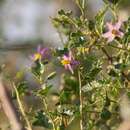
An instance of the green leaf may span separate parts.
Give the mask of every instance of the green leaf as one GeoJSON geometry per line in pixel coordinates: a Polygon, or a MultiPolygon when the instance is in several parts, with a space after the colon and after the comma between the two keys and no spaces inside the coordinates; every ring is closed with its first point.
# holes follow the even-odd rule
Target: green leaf
{"type": "Polygon", "coordinates": [[[95,23],[96,21],[95,25],[95,29],[96,31],[99,35],[102,34],[103,30],[104,20],[105,14],[107,11],[108,10],[108,6],[105,6],[104,8],[99,11],[95,17],[95,23]]]}
{"type": "Polygon", "coordinates": [[[124,35],[122,41],[123,39],[123,43],[127,43],[126,44],[130,42],[130,17],[127,19],[129,20],[124,23],[125,29],[123,30],[127,30],[126,31],[124,35]]]}
{"type": "Polygon", "coordinates": [[[85,57],[81,57],[82,62],[81,60],[81,62],[83,67],[84,67],[84,71],[87,73],[91,73],[89,72],[93,69],[93,65],[98,61],[96,56],[92,55],[88,55],[85,57]]]}
{"type": "Polygon", "coordinates": [[[67,86],[63,89],[66,90],[71,91],[75,93],[76,95],[79,94],[79,85],[78,81],[74,78],[73,77],[65,76],[64,78],[65,86],[67,86]]]}
{"type": "Polygon", "coordinates": [[[58,130],[65,130],[65,127],[63,123],[59,126],[58,130]]]}
{"type": "Polygon", "coordinates": [[[47,77],[47,80],[51,80],[52,79],[56,76],[56,72],[54,72],[50,73],[47,77]]]}
{"type": "Polygon", "coordinates": [[[58,11],[59,16],[60,15],[64,15],[69,16],[72,14],[72,11],[66,11],[66,12],[62,9],[58,11]]]}
{"type": "Polygon", "coordinates": [[[43,76],[41,75],[43,74],[45,70],[44,69],[44,63],[43,65],[40,61],[36,61],[34,65],[31,69],[32,73],[37,77],[43,76]]]}
{"type": "Polygon", "coordinates": [[[110,69],[109,73],[108,74],[113,77],[118,77],[119,76],[118,73],[118,71],[117,73],[115,69],[110,69]]]}
{"type": "Polygon", "coordinates": [[[38,92],[38,96],[43,97],[47,95],[52,87],[52,85],[49,85],[43,84],[42,87],[38,92]]]}
{"type": "Polygon", "coordinates": [[[130,100],[130,91],[129,92],[128,90],[127,95],[130,100]]]}
{"type": "Polygon", "coordinates": [[[28,91],[28,87],[27,82],[23,81],[23,82],[18,83],[17,88],[17,90],[20,96],[24,96],[28,91]]]}
{"type": "Polygon", "coordinates": [[[70,34],[69,41],[69,46],[74,47],[78,47],[86,43],[86,39],[84,35],[83,36],[82,32],[78,31],[77,32],[73,32],[70,34]]]}
{"type": "Polygon", "coordinates": [[[88,21],[88,26],[90,31],[94,30],[95,26],[95,22],[91,20],[88,21]]]}
{"type": "Polygon", "coordinates": [[[18,79],[22,79],[24,76],[24,72],[22,71],[18,71],[16,74],[15,78],[18,79]]]}
{"type": "Polygon", "coordinates": [[[70,91],[62,91],[60,94],[60,103],[62,104],[66,104],[70,103],[71,99],[71,95],[70,91]]]}
{"type": "Polygon", "coordinates": [[[92,70],[89,75],[93,80],[98,74],[101,70],[101,68],[96,68],[92,69],[92,70]]]}
{"type": "Polygon", "coordinates": [[[49,120],[45,113],[41,110],[42,111],[39,111],[36,113],[34,118],[32,122],[33,126],[40,126],[50,129],[52,128],[52,124],[48,122],[50,121],[49,120]]]}
{"type": "Polygon", "coordinates": [[[109,120],[111,117],[111,112],[106,108],[105,108],[102,110],[101,117],[103,120],[109,120]]]}
{"type": "Polygon", "coordinates": [[[65,12],[62,8],[59,12],[58,10],[58,14],[61,15],[65,15],[65,12]]]}

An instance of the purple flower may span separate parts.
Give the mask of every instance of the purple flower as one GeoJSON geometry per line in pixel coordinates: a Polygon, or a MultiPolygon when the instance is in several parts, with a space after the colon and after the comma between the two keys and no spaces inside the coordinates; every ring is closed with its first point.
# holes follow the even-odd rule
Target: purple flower
{"type": "Polygon", "coordinates": [[[120,29],[122,22],[119,20],[118,22],[114,24],[110,23],[107,23],[106,25],[108,29],[108,32],[107,32],[102,35],[103,37],[108,39],[108,42],[112,42],[115,38],[115,37],[119,37],[119,38],[123,37],[124,33],[120,31],[120,29]]]}
{"type": "Polygon", "coordinates": [[[63,55],[61,62],[62,64],[65,68],[66,69],[70,70],[70,71],[73,75],[74,71],[73,71],[75,67],[80,63],[73,58],[75,57],[73,57],[71,52],[70,52],[66,55],[67,54],[63,55]]]}
{"type": "Polygon", "coordinates": [[[51,58],[51,50],[48,48],[43,48],[39,45],[37,49],[37,52],[32,55],[32,59],[35,61],[40,60],[47,60],[51,58]]]}

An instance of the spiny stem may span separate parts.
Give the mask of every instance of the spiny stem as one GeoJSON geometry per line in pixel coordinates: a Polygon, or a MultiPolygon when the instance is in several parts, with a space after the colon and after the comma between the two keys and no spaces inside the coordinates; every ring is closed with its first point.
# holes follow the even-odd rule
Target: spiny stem
{"type": "Polygon", "coordinates": [[[55,123],[53,120],[53,119],[50,114],[47,103],[45,98],[43,98],[43,102],[46,113],[51,121],[53,128],[53,130],[57,130],[55,123]]]}
{"type": "Polygon", "coordinates": [[[28,118],[26,115],[24,108],[21,101],[19,93],[14,83],[13,82],[14,91],[15,89],[16,97],[18,102],[19,108],[24,119],[26,123],[27,127],[28,130],[32,130],[32,128],[28,118]]]}
{"type": "Polygon", "coordinates": [[[80,104],[80,130],[83,130],[83,100],[82,91],[82,87],[81,78],[80,71],[78,71],[78,75],[79,83],[79,90],[80,104]]]}

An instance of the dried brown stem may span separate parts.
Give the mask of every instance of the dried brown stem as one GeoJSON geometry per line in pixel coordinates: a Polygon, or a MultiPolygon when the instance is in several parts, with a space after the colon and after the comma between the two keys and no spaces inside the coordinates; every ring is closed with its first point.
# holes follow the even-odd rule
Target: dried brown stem
{"type": "Polygon", "coordinates": [[[8,92],[7,88],[3,83],[0,77],[0,100],[2,104],[2,107],[10,123],[11,127],[12,130],[25,130],[22,125],[19,119],[18,115],[16,111],[16,108],[15,108],[10,96],[8,92]]]}

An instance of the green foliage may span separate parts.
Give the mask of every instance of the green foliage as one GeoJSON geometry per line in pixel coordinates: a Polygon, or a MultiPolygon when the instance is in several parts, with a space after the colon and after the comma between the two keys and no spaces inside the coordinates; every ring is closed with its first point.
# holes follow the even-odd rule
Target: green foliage
{"type": "Polygon", "coordinates": [[[79,84],[77,80],[73,77],[65,76],[64,79],[65,84],[65,88],[64,89],[69,91],[70,92],[71,92],[78,95],[79,93],[79,84]]]}
{"type": "MultiPolygon", "coordinates": [[[[80,11],[80,16],[74,16],[72,11],[66,11],[62,9],[60,10],[55,18],[52,18],[52,22],[54,26],[57,30],[61,37],[61,41],[63,44],[63,48],[53,48],[54,55],[53,56],[54,59],[48,60],[48,62],[42,60],[42,56],[39,52],[36,56],[38,56],[38,60],[34,62],[30,69],[33,75],[37,80],[38,84],[38,88],[33,91],[34,96],[39,100],[40,104],[40,111],[36,112],[32,117],[32,124],[37,126],[41,126],[47,128],[55,130],[68,130],[71,125],[75,122],[82,122],[83,127],[88,130],[114,130],[116,125],[118,127],[119,117],[119,97],[122,90],[126,90],[125,91],[129,98],[130,96],[129,84],[130,80],[130,44],[129,46],[130,38],[130,17],[127,21],[123,22],[120,28],[114,26],[118,24],[118,17],[117,10],[120,0],[104,0],[105,4],[103,8],[99,10],[95,17],[92,20],[88,19],[86,13],[87,13],[86,2],[88,1],[82,0],[77,0],[75,1],[80,11]],[[58,73],[54,69],[50,72],[49,66],[53,64],[58,68],[58,64],[60,68],[64,69],[63,74],[59,76],[61,80],[56,89],[53,86],[51,81],[55,78],[58,73]],[[108,9],[112,15],[111,20],[107,25],[105,19],[105,18],[108,9]],[[109,32],[109,36],[104,36],[105,32],[109,32]],[[65,44],[62,38],[62,34],[65,38],[65,44]],[[106,25],[110,26],[106,30],[106,25]],[[120,37],[120,33],[125,34],[120,37]],[[56,92],[51,92],[54,90],[56,92]]],[[[23,96],[28,90],[26,82],[20,82],[17,86],[18,94],[23,96]]],[[[81,126],[77,129],[83,130],[81,126]]]]}
{"type": "Polygon", "coordinates": [[[108,6],[105,7],[99,11],[95,17],[95,28],[98,35],[101,35],[103,33],[103,29],[104,21],[105,13],[107,12],[108,8],[108,6]]]}
{"type": "Polygon", "coordinates": [[[101,119],[105,120],[109,120],[111,117],[111,113],[107,108],[103,108],[102,112],[101,113],[101,119]]]}
{"type": "Polygon", "coordinates": [[[34,65],[31,69],[32,73],[37,77],[40,77],[44,72],[44,66],[40,61],[36,61],[34,65]]]}
{"type": "MultiPolygon", "coordinates": [[[[17,90],[20,96],[24,96],[27,95],[29,90],[28,89],[28,85],[26,81],[25,81],[18,83],[16,87],[17,87],[17,90]]],[[[13,92],[13,95],[12,95],[15,100],[16,98],[16,94],[17,93],[13,92]]]]}
{"type": "Polygon", "coordinates": [[[46,128],[51,129],[52,127],[51,123],[49,123],[49,120],[45,113],[46,112],[43,112],[42,110],[37,112],[36,113],[32,122],[33,125],[36,126],[42,126],[46,128]]]}
{"type": "Polygon", "coordinates": [[[44,84],[40,87],[42,88],[37,92],[37,94],[39,97],[43,97],[43,98],[47,95],[49,91],[52,87],[52,85],[48,85],[44,84]]]}
{"type": "Polygon", "coordinates": [[[69,40],[70,38],[69,42],[69,46],[74,47],[78,47],[82,45],[86,42],[86,40],[83,34],[79,31],[75,32],[72,32],[70,35],[69,40]]]}

